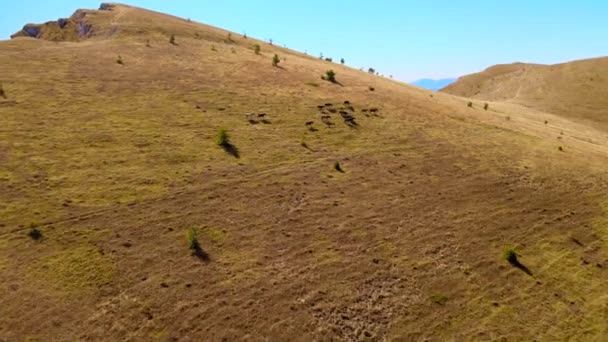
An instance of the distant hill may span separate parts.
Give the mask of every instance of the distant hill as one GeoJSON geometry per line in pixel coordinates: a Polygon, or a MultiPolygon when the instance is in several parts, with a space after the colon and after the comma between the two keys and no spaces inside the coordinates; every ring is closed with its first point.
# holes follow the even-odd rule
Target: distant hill
{"type": "Polygon", "coordinates": [[[482,72],[460,77],[457,82],[453,83],[441,90],[446,93],[481,100],[510,102],[568,117],[582,118],[599,122],[608,123],[608,57],[602,57],[552,65],[518,63],[492,66],[482,72]]]}
{"type": "Polygon", "coordinates": [[[439,90],[456,81],[458,79],[454,78],[446,78],[444,79],[422,79],[412,82],[411,83],[411,84],[427,89],[435,91],[439,90]]]}

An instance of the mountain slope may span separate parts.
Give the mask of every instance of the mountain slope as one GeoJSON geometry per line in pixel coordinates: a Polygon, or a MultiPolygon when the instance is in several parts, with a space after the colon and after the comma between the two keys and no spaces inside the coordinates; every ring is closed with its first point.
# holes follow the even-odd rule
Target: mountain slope
{"type": "Polygon", "coordinates": [[[608,253],[607,138],[601,131],[547,113],[527,111],[513,104],[491,103],[488,111],[476,99],[471,109],[467,99],[431,92],[204,25],[117,3],[108,11],[86,11],[92,34],[83,39],[54,42],[25,36],[0,42],[0,72],[6,97],[0,103],[0,340],[144,340],[339,340],[588,339],[605,337],[608,253]],[[513,246],[531,276],[501,258],[506,246],[513,246]],[[202,252],[191,253],[185,233],[196,228],[202,252]],[[221,127],[228,130],[233,148],[217,146],[216,138],[221,127]],[[336,71],[337,84],[320,79],[329,68],[336,71]],[[28,236],[34,226],[43,234],[40,240],[28,236]],[[278,68],[271,65],[275,53],[282,59],[278,68]]]}
{"type": "Polygon", "coordinates": [[[441,90],[446,93],[482,100],[510,102],[554,113],[568,117],[598,122],[605,126],[608,122],[608,57],[604,57],[553,65],[544,65],[519,63],[493,66],[482,72],[462,77],[456,82],[441,90]]]}

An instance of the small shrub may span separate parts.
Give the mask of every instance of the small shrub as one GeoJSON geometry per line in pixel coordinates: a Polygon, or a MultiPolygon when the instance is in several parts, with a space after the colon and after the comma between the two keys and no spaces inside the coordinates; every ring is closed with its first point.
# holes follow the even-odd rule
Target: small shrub
{"type": "Polygon", "coordinates": [[[269,45],[273,45],[273,40],[271,39],[269,39],[269,45]]]}
{"type": "Polygon", "coordinates": [[[169,43],[173,45],[177,45],[176,40],[176,38],[174,34],[171,34],[169,41],[169,43]]]}
{"type": "Polygon", "coordinates": [[[333,59],[331,58],[325,58],[325,61],[332,62],[333,62],[333,59]]]}
{"type": "Polygon", "coordinates": [[[198,240],[198,231],[197,229],[193,227],[188,230],[186,234],[186,237],[189,249],[194,253],[198,252],[202,249],[198,240]]]}
{"type": "Polygon", "coordinates": [[[334,164],[334,169],[339,172],[342,173],[344,173],[344,171],[341,166],[339,162],[337,160],[334,164]]]}
{"type": "Polygon", "coordinates": [[[564,152],[564,150],[562,146],[559,146],[558,149],[560,152],[564,152]]]}
{"type": "Polygon", "coordinates": [[[487,104],[486,102],[484,105],[484,110],[488,110],[489,106],[488,102],[487,104]]]}
{"type": "Polygon", "coordinates": [[[119,54],[116,61],[117,64],[123,65],[124,63],[121,56],[119,54]]]}
{"type": "Polygon", "coordinates": [[[337,83],[336,77],[336,73],[333,70],[329,69],[331,70],[327,70],[325,74],[322,78],[323,79],[330,82],[335,83],[337,83]]]}
{"type": "Polygon", "coordinates": [[[151,47],[150,41],[148,38],[146,41],[146,45],[144,46],[148,47],[151,47]]]}
{"type": "Polygon", "coordinates": [[[503,253],[503,258],[508,262],[513,265],[515,265],[519,264],[519,263],[516,251],[511,247],[509,247],[505,249],[503,253]]]}
{"type": "Polygon", "coordinates": [[[220,146],[226,146],[230,145],[229,136],[227,130],[223,128],[221,128],[218,132],[217,138],[216,139],[216,143],[220,146]]]}
{"type": "Polygon", "coordinates": [[[312,82],[307,82],[306,85],[313,87],[319,87],[320,85],[318,83],[312,82]]]}
{"type": "Polygon", "coordinates": [[[248,39],[248,37],[246,33],[243,33],[243,37],[244,39],[248,39]]]}
{"type": "Polygon", "coordinates": [[[5,98],[7,98],[7,96],[3,87],[3,85],[0,81],[0,97],[5,98]]]}
{"type": "Polygon", "coordinates": [[[434,303],[440,305],[446,305],[444,304],[448,301],[448,297],[442,294],[432,294],[434,295],[430,296],[430,300],[434,303]]]}
{"type": "Polygon", "coordinates": [[[471,108],[473,107],[473,103],[472,102],[468,102],[467,106],[471,108]]]}
{"type": "Polygon", "coordinates": [[[34,240],[38,241],[39,240],[42,238],[42,232],[37,228],[36,224],[32,223],[31,225],[30,223],[30,227],[27,235],[34,240]]]}
{"type": "Polygon", "coordinates": [[[512,120],[511,119],[511,117],[510,116],[506,116],[505,120],[506,119],[508,121],[512,120]]]}
{"type": "Polygon", "coordinates": [[[345,63],[345,62],[344,58],[341,58],[340,62],[343,66],[345,63]]]}
{"type": "Polygon", "coordinates": [[[255,54],[259,55],[261,51],[261,48],[259,44],[255,44],[254,46],[254,50],[255,54]]]}
{"type": "Polygon", "coordinates": [[[369,91],[373,91],[371,92],[375,91],[375,88],[371,86],[368,87],[369,91]]]}
{"type": "Polygon", "coordinates": [[[280,59],[276,53],[273,57],[272,61],[272,65],[275,67],[277,67],[280,62],[280,59]]]}
{"type": "Polygon", "coordinates": [[[548,120],[545,120],[544,123],[546,126],[548,124],[548,120]]]}
{"type": "Polygon", "coordinates": [[[211,48],[212,51],[217,51],[216,47],[214,46],[216,45],[212,45],[211,48]]]}
{"type": "Polygon", "coordinates": [[[231,43],[235,41],[233,40],[232,37],[231,33],[228,33],[227,40],[228,43],[231,43]]]}
{"type": "Polygon", "coordinates": [[[373,74],[377,73],[376,72],[374,68],[368,68],[368,73],[373,74]]]}
{"type": "Polygon", "coordinates": [[[231,53],[236,54],[236,50],[233,48],[231,48],[231,53]]]}

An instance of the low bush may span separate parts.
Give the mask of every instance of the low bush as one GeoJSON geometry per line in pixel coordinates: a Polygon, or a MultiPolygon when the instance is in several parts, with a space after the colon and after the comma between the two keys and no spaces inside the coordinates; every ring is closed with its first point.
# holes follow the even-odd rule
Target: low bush
{"type": "Polygon", "coordinates": [[[322,79],[333,83],[337,83],[336,77],[336,73],[332,70],[327,70],[324,76],[322,76],[322,79]]]}

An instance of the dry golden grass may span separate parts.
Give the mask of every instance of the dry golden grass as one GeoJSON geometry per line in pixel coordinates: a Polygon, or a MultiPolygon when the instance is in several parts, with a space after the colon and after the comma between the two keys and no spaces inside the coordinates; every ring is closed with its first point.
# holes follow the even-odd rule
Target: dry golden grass
{"type": "Polygon", "coordinates": [[[520,63],[493,66],[482,72],[462,77],[456,82],[446,87],[442,91],[450,94],[482,100],[509,102],[522,105],[539,110],[547,111],[567,117],[582,120],[591,125],[600,124],[603,129],[608,129],[608,62],[608,56],[553,65],[545,65],[520,63]]]}
{"type": "Polygon", "coordinates": [[[124,5],[109,11],[87,11],[96,35],[79,42],[53,42],[23,38],[0,42],[0,73],[7,96],[0,108],[0,340],[234,340],[244,338],[255,340],[500,340],[600,340],[606,333],[608,276],[607,149],[605,132],[545,111],[533,111],[511,103],[492,102],[486,112],[481,101],[468,109],[468,99],[427,91],[232,34],[233,42],[225,41],[229,32],[124,5]],[[346,125],[339,113],[329,114],[334,126],[326,127],[317,106],[332,103],[338,112],[347,99],[355,109],[356,129],[346,125]],[[513,246],[532,277],[502,260],[504,247],[513,246]],[[220,128],[227,129],[240,158],[229,154],[214,141],[220,128]],[[194,227],[206,259],[191,253],[184,235],[194,227]],[[36,242],[26,235],[31,222],[39,224],[44,239],[36,242]],[[341,86],[319,79],[330,68],[336,71],[341,86]],[[288,58],[276,68],[270,63],[275,53],[288,58]],[[246,113],[267,114],[249,123],[246,113]],[[254,54],[253,45],[261,44],[261,55],[254,54]],[[168,44],[170,35],[175,33],[177,45],[168,44]],[[336,160],[345,173],[334,170],[336,160]]]}

